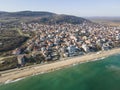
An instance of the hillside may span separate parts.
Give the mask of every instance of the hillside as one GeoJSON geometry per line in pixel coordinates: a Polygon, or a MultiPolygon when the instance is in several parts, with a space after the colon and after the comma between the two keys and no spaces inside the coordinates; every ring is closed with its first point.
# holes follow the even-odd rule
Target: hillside
{"type": "Polygon", "coordinates": [[[0,12],[0,22],[4,22],[4,23],[12,21],[13,24],[14,20],[16,22],[22,22],[20,21],[25,22],[29,22],[27,23],[32,22],[37,22],[45,24],[53,24],[58,23],[56,24],[63,23],[67,23],[76,24],[80,24],[84,22],[85,21],[91,22],[89,20],[79,17],[68,15],[63,15],[47,12],[43,12],[29,11],[22,11],[20,12],[0,12]]]}
{"type": "Polygon", "coordinates": [[[40,16],[38,17],[47,16],[56,15],[54,13],[46,12],[40,12],[26,11],[22,11],[18,12],[0,12],[0,17],[17,17],[15,18],[22,17],[37,17],[40,16]]]}

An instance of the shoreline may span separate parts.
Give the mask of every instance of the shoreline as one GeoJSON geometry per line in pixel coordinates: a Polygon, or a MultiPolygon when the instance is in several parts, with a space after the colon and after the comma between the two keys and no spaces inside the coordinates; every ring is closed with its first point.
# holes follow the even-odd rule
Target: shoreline
{"type": "Polygon", "coordinates": [[[111,50],[105,51],[100,51],[95,53],[89,54],[88,54],[81,56],[70,58],[66,60],[62,60],[51,63],[44,64],[42,65],[38,65],[31,67],[23,68],[14,70],[13,72],[11,69],[11,72],[1,73],[0,80],[0,84],[4,83],[8,84],[6,83],[10,83],[16,81],[20,79],[21,80],[20,78],[24,78],[30,76],[32,76],[45,73],[61,69],[72,65],[73,66],[77,65],[75,64],[80,64],[94,61],[101,60],[107,57],[112,55],[119,54],[120,52],[120,48],[116,48],[111,50]]]}
{"type": "MultiPolygon", "coordinates": [[[[82,62],[78,63],[75,63],[71,65],[65,66],[67,67],[59,68],[46,72],[42,72],[31,75],[30,76],[34,76],[47,73],[55,71],[66,68],[69,67],[67,68],[81,64],[90,62],[99,61],[104,59],[108,57],[104,57],[102,58],[96,59],[89,61],[82,62]]],[[[13,83],[19,81],[28,77],[29,77],[29,76],[25,76],[27,77],[18,78],[14,80],[8,80],[5,82],[3,83],[6,84],[13,83]]]]}

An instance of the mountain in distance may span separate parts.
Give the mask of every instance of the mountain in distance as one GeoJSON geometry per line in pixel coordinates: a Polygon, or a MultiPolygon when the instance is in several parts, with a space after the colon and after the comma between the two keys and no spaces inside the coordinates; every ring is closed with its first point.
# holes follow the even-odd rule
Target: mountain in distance
{"type": "Polygon", "coordinates": [[[18,18],[23,17],[38,17],[49,16],[56,15],[53,13],[47,12],[43,12],[31,11],[27,11],[13,12],[5,12],[1,11],[0,13],[0,17],[14,17],[18,18]]]}
{"type": "Polygon", "coordinates": [[[9,20],[14,19],[21,20],[27,22],[36,22],[46,24],[53,24],[57,23],[55,24],[67,23],[76,24],[80,24],[84,22],[91,22],[88,20],[80,17],[68,15],[58,14],[53,13],[49,12],[44,12],[40,11],[42,12],[36,11],[27,11],[13,12],[5,12],[1,11],[0,14],[0,19],[6,20],[7,19],[11,19],[9,20]]]}

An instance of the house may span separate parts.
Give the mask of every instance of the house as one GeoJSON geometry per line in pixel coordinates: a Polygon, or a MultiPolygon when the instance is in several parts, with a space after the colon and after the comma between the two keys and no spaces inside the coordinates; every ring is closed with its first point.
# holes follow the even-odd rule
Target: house
{"type": "Polygon", "coordinates": [[[19,55],[18,57],[17,55],[18,65],[19,66],[24,66],[25,64],[25,56],[23,55],[19,55]]]}
{"type": "Polygon", "coordinates": [[[2,44],[4,43],[0,42],[0,46],[4,45],[2,44]]]}
{"type": "Polygon", "coordinates": [[[102,46],[102,50],[109,50],[109,45],[106,43],[105,42],[102,46]]]}
{"type": "Polygon", "coordinates": [[[77,51],[77,47],[74,45],[70,45],[70,47],[69,45],[67,49],[68,51],[68,56],[76,56],[77,52],[75,51],[77,51]]]}
{"type": "Polygon", "coordinates": [[[89,48],[86,44],[82,44],[82,48],[85,52],[89,52],[89,48]]]}
{"type": "Polygon", "coordinates": [[[17,55],[21,54],[21,50],[22,49],[18,48],[14,50],[13,50],[12,54],[17,55]]]}

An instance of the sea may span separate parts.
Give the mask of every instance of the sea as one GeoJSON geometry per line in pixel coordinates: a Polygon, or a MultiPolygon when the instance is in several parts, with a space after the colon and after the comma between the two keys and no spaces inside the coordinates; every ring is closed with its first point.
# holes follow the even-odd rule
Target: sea
{"type": "Polygon", "coordinates": [[[6,84],[1,84],[0,86],[0,90],[120,90],[120,54],[119,54],[104,58],[101,58],[101,60],[91,61],[93,62],[88,62],[80,64],[73,64],[72,66],[62,69],[47,73],[37,75],[28,77],[21,80],[6,84]]]}

